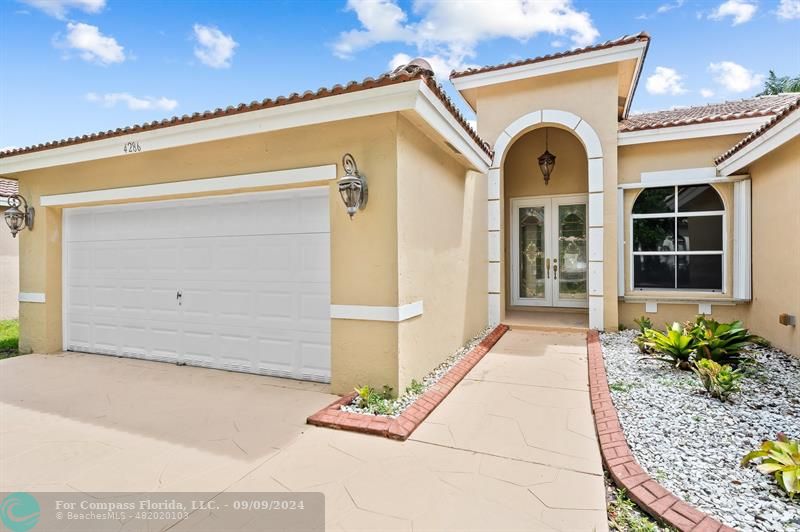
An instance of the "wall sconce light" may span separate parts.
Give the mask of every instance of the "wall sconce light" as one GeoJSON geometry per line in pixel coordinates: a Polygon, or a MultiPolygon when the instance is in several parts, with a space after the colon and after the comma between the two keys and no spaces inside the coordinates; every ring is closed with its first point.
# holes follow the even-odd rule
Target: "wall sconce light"
{"type": "Polygon", "coordinates": [[[338,184],[339,192],[346,207],[347,212],[351,220],[358,210],[363,210],[367,204],[368,196],[368,190],[366,178],[359,173],[356,162],[351,154],[348,153],[344,155],[342,162],[345,173],[345,175],[339,179],[338,184]]]}
{"type": "Polygon", "coordinates": [[[546,142],[546,147],[545,151],[538,159],[539,166],[544,178],[545,185],[548,185],[550,177],[555,165],[556,157],[548,151],[548,128],[545,128],[546,142]]]}
{"type": "Polygon", "coordinates": [[[6,222],[11,231],[12,237],[16,238],[16,234],[26,228],[33,229],[35,211],[33,207],[29,207],[27,202],[23,196],[18,195],[14,195],[9,197],[7,201],[9,208],[5,211],[4,216],[6,222]]]}

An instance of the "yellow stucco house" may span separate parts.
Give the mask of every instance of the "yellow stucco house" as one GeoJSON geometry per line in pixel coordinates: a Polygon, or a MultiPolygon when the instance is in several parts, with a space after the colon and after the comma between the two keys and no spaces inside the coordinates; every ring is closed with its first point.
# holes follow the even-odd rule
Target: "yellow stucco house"
{"type": "Polygon", "coordinates": [[[612,330],[645,313],[657,324],[705,313],[726,320],[738,318],[786,351],[800,353],[796,316],[800,309],[800,95],[778,95],[628,117],[629,109],[650,41],[644,33],[581,49],[507,64],[453,73],[450,81],[477,115],[477,132],[470,127],[435,80],[426,62],[417,61],[375,79],[44,144],[0,154],[0,176],[18,181],[20,193],[35,210],[35,225],[19,232],[21,271],[21,349],[35,352],[84,351],[331,382],[333,392],[347,392],[358,383],[402,389],[488,325],[504,322],[565,324],[612,330]]]}

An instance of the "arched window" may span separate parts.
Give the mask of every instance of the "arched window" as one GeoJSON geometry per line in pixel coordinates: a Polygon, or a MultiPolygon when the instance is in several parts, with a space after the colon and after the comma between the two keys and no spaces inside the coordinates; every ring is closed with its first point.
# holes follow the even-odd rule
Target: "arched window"
{"type": "Polygon", "coordinates": [[[648,188],[642,191],[634,203],[632,217],[633,288],[637,290],[692,290],[723,291],[725,216],[724,205],[717,191],[711,185],[691,185],[648,188]]]}

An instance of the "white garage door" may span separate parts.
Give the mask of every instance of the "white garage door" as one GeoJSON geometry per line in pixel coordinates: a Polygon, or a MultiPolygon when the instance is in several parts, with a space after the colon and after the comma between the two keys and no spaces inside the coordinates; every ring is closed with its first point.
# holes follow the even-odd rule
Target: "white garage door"
{"type": "Polygon", "coordinates": [[[317,381],[330,381],[330,246],[328,188],[313,188],[213,198],[144,203],[64,210],[64,344],[68,350],[133,357],[317,381]]]}

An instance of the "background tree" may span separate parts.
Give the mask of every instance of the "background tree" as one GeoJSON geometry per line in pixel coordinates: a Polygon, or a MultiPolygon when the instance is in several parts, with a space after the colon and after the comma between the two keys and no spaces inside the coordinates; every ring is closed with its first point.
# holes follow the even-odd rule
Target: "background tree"
{"type": "Polygon", "coordinates": [[[776,75],[774,71],[770,70],[767,78],[764,84],[764,90],[756,96],[771,95],[792,92],[800,92],[800,76],[794,77],[785,76],[779,77],[776,75]]]}

